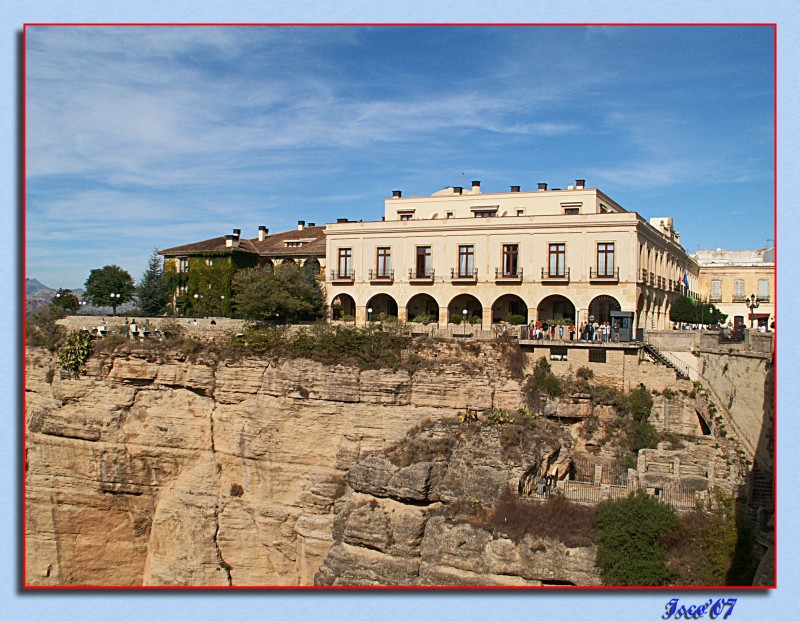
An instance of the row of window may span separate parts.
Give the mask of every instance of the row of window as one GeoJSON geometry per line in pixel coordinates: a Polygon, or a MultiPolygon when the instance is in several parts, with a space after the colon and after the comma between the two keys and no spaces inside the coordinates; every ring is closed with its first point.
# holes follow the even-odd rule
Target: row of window
{"type": "MultiPolygon", "coordinates": [[[[565,264],[566,243],[550,243],[548,247],[547,277],[564,277],[568,272],[565,264]]],[[[596,264],[598,277],[613,277],[615,273],[615,253],[614,242],[597,243],[597,260],[596,264]]],[[[476,274],[474,245],[465,244],[458,246],[458,261],[454,276],[461,278],[473,278],[476,274]]],[[[519,244],[502,244],[502,277],[517,277],[521,275],[519,255],[519,244]]],[[[429,278],[432,273],[432,257],[431,246],[416,246],[414,278],[429,278]]],[[[377,247],[376,278],[388,278],[392,276],[391,247],[377,247]]],[[[353,259],[352,248],[342,248],[338,249],[337,277],[353,277],[353,259]]]]}
{"type": "MultiPolygon", "coordinates": [[[[497,207],[476,208],[472,208],[472,214],[474,218],[480,218],[497,217],[497,207]]],[[[563,207],[563,215],[580,215],[580,207],[563,207]]],[[[399,219],[402,221],[409,221],[413,219],[413,212],[410,210],[406,212],[399,211],[399,219]]],[[[446,219],[450,219],[454,218],[454,211],[448,211],[444,214],[446,219]]],[[[516,209],[516,216],[525,216],[524,209],[516,209]]],[[[601,213],[609,213],[609,209],[601,204],[601,213]]]]}
{"type": "MultiPolygon", "coordinates": [[[[745,279],[735,279],[732,301],[744,301],[747,296],[745,289],[745,279]]],[[[710,301],[722,302],[722,279],[711,279],[711,286],[710,301]]],[[[769,279],[759,279],[756,296],[759,301],[769,301],[769,279]]]]}

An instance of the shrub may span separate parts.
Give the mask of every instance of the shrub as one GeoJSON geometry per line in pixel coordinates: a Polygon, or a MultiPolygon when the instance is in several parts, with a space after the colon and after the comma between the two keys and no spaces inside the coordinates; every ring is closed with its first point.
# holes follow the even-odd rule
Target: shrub
{"type": "Polygon", "coordinates": [[[462,316],[463,315],[454,313],[450,317],[450,323],[456,325],[460,325],[462,322],[462,316]]]}
{"type": "Polygon", "coordinates": [[[424,325],[428,325],[434,323],[438,321],[438,318],[431,314],[423,314],[415,317],[412,321],[415,323],[420,323],[424,325]]]}
{"type": "Polygon", "coordinates": [[[658,586],[670,584],[677,576],[667,565],[666,543],[678,530],[678,519],[674,509],[661,503],[655,498],[640,490],[624,499],[607,501],[599,505],[596,516],[597,546],[596,565],[600,571],[604,584],[619,586],[658,586]]]}
{"type": "Polygon", "coordinates": [[[513,325],[522,325],[527,323],[526,317],[522,315],[513,314],[508,317],[508,322],[513,325]]]}
{"type": "Polygon", "coordinates": [[[61,307],[56,305],[52,305],[38,310],[27,317],[25,326],[26,330],[26,342],[28,346],[33,346],[44,347],[50,351],[55,351],[63,338],[65,332],[64,328],[56,324],[56,321],[66,316],[66,311],[61,307]]]}
{"type": "Polygon", "coordinates": [[[549,362],[544,358],[538,358],[533,374],[527,380],[523,387],[523,391],[528,409],[537,413],[542,413],[545,398],[559,396],[563,394],[563,389],[559,380],[552,372],[549,362]]]}
{"type": "Polygon", "coordinates": [[[582,380],[587,381],[591,380],[594,376],[594,371],[584,366],[578,368],[576,372],[576,377],[582,380]]]}
{"type": "Polygon", "coordinates": [[[468,318],[468,322],[470,325],[474,325],[482,323],[482,317],[472,316],[468,318]]]}
{"type": "Polygon", "coordinates": [[[230,488],[230,496],[235,497],[239,497],[243,496],[244,492],[243,487],[237,483],[233,483],[230,488]]]}
{"type": "Polygon", "coordinates": [[[68,334],[64,344],[58,351],[57,360],[59,366],[68,371],[72,377],[76,378],[84,372],[86,363],[92,352],[92,338],[89,332],[81,330],[73,330],[68,334]]]}
{"type": "Polygon", "coordinates": [[[570,547],[584,547],[592,545],[597,537],[594,525],[595,509],[573,503],[560,496],[554,496],[544,502],[521,497],[507,487],[495,505],[490,524],[495,532],[503,533],[517,543],[527,534],[555,539],[570,547]]]}

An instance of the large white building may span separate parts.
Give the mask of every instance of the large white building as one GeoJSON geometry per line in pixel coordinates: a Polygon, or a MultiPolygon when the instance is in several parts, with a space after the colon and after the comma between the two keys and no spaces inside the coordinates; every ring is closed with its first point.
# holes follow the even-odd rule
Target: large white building
{"type": "Polygon", "coordinates": [[[457,317],[471,318],[485,327],[514,315],[522,315],[527,320],[573,319],[579,323],[594,315],[595,322],[607,320],[611,310],[634,311],[636,327],[669,329],[669,308],[681,292],[695,292],[699,266],[683,249],[670,217],[651,218],[648,222],[634,212],[628,211],[598,189],[587,187],[582,179],[564,189],[550,188],[541,182],[532,192],[513,185],[508,192],[482,193],[478,180],[469,188],[449,187],[430,196],[406,198],[398,190],[386,202],[382,221],[360,222],[341,221],[326,226],[326,292],[333,319],[352,314],[358,323],[365,323],[369,313],[392,315],[407,321],[428,314],[443,327],[457,317]]]}

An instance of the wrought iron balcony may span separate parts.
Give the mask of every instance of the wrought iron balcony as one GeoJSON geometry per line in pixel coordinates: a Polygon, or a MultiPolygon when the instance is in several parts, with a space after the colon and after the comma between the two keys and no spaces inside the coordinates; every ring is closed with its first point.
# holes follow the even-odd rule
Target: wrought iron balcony
{"type": "Polygon", "coordinates": [[[515,273],[506,272],[497,267],[495,270],[495,281],[499,283],[521,283],[523,280],[523,269],[519,268],[515,273]]]}
{"type": "Polygon", "coordinates": [[[338,272],[335,270],[330,270],[331,282],[334,284],[352,284],[354,281],[354,273],[352,270],[348,272],[338,272]]]}
{"type": "Polygon", "coordinates": [[[648,271],[646,268],[642,268],[641,273],[641,282],[646,283],[647,283],[648,279],[648,271]]]}
{"type": "Polygon", "coordinates": [[[370,269],[369,272],[369,281],[372,283],[379,283],[389,284],[393,283],[394,279],[394,269],[387,270],[375,269],[376,270],[370,269]]]}
{"type": "Polygon", "coordinates": [[[452,267],[451,272],[451,282],[458,283],[477,283],[478,271],[477,267],[471,270],[460,270],[452,267]]]}
{"type": "Polygon", "coordinates": [[[619,267],[609,270],[599,271],[590,267],[589,273],[590,275],[590,281],[601,282],[619,282],[619,267]]]}
{"type": "Polygon", "coordinates": [[[570,268],[566,267],[563,271],[559,272],[550,272],[548,268],[541,268],[541,278],[544,283],[546,281],[562,283],[566,283],[570,281],[570,268]]]}
{"type": "Polygon", "coordinates": [[[429,284],[434,282],[435,274],[435,270],[431,268],[429,272],[414,270],[413,268],[409,268],[408,275],[408,279],[410,284],[429,284]]]}

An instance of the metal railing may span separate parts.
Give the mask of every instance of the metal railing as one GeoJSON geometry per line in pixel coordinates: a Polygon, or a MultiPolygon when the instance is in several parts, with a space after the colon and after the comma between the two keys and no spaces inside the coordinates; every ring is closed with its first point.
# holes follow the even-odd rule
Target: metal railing
{"type": "Polygon", "coordinates": [[[478,269],[474,268],[471,270],[460,270],[455,268],[451,268],[451,281],[477,281],[478,273],[478,269]]]}
{"type": "Polygon", "coordinates": [[[345,281],[354,282],[354,273],[352,270],[348,272],[341,273],[336,270],[330,270],[331,281],[345,281]]]}
{"type": "Polygon", "coordinates": [[[495,270],[495,280],[518,281],[522,282],[523,278],[523,269],[519,268],[515,273],[506,272],[497,267],[495,270]]]}
{"type": "Polygon", "coordinates": [[[601,271],[594,269],[591,266],[589,271],[590,279],[607,280],[619,280],[619,269],[618,267],[611,270],[607,270],[601,271]]]}
{"type": "Polygon", "coordinates": [[[408,273],[408,278],[409,282],[433,282],[435,275],[435,269],[430,269],[429,273],[421,271],[417,271],[412,268],[409,268],[408,273]]]}
{"type": "Polygon", "coordinates": [[[568,267],[564,269],[562,273],[551,273],[548,268],[543,267],[541,270],[541,276],[542,280],[557,280],[570,281],[570,268],[568,267]]]}
{"type": "Polygon", "coordinates": [[[375,269],[377,270],[369,269],[369,281],[382,281],[393,282],[394,278],[394,269],[387,270],[375,269]]]}

